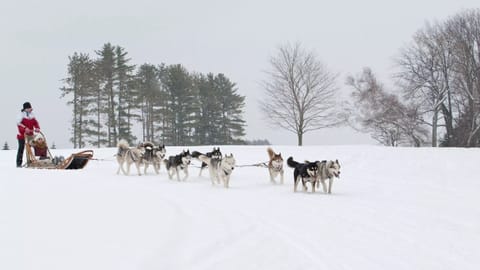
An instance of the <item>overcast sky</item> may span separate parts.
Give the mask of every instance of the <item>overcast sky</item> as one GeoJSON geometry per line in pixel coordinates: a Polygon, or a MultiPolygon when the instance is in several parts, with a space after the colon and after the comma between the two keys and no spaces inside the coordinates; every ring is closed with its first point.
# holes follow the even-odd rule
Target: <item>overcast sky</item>
{"type": "MultiPolygon", "coordinates": [[[[65,0],[19,1],[0,0],[0,80],[1,94],[0,118],[3,127],[0,131],[0,143],[8,142],[11,148],[17,148],[15,120],[24,101],[30,101],[49,143],[54,141],[59,148],[69,147],[71,110],[60,96],[61,79],[66,77],[68,57],[75,52],[88,53],[92,56],[107,42],[124,47],[132,59],[132,64],[140,65],[147,62],[153,64],[183,64],[189,71],[223,73],[232,81],[236,83],[240,94],[246,96],[247,139],[266,139],[275,144],[296,144],[296,136],[291,133],[267,126],[259,111],[258,100],[262,90],[259,83],[265,78],[264,71],[269,69],[268,61],[280,44],[299,42],[307,49],[315,51],[321,61],[333,71],[340,73],[338,85],[342,91],[349,91],[344,83],[346,76],[358,74],[364,66],[369,66],[387,84],[394,69],[393,58],[399,54],[399,49],[410,42],[414,33],[424,26],[425,22],[441,21],[465,9],[480,7],[480,1],[460,0],[408,0],[398,1],[364,0],[309,1],[305,0],[248,0],[158,1],[138,0],[134,1],[96,0],[69,1],[65,0]]],[[[316,131],[306,135],[304,144],[374,144],[368,135],[357,133],[347,128],[316,131]]]]}

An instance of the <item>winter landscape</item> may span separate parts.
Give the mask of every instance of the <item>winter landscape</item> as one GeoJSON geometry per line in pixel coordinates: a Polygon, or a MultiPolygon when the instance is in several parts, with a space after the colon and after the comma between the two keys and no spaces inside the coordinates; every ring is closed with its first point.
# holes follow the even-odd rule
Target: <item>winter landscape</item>
{"type": "MultiPolygon", "coordinates": [[[[292,169],[287,167],[284,185],[270,183],[267,169],[259,167],[238,167],[233,171],[230,189],[211,185],[207,170],[199,177],[198,161],[193,162],[187,182],[169,181],[165,167],[158,176],[151,170],[139,177],[133,168],[130,176],[116,175],[115,148],[95,149],[94,159],[82,170],[69,171],[65,170],[18,169],[14,165],[16,150],[0,151],[0,269],[70,270],[177,269],[420,269],[477,269],[480,265],[480,196],[479,166],[480,148],[393,148],[374,146],[273,146],[285,159],[292,155],[296,160],[339,159],[342,166],[341,178],[333,183],[333,194],[293,192],[292,169]]],[[[233,153],[239,166],[267,161],[266,146],[221,146],[223,153],[233,153]]],[[[51,154],[67,156],[77,150],[57,149],[51,154]]],[[[167,155],[175,154],[185,148],[167,146],[167,155]]],[[[212,146],[189,147],[189,150],[210,151],[212,146]]]]}

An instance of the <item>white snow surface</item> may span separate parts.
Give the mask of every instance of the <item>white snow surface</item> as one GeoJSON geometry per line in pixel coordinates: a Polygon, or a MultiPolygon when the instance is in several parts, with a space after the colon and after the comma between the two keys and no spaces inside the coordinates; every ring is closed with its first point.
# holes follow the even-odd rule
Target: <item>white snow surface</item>
{"type": "MultiPolygon", "coordinates": [[[[285,167],[285,184],[271,184],[267,169],[258,167],[239,167],[234,170],[229,189],[211,185],[207,169],[198,177],[200,162],[194,161],[187,182],[169,180],[164,166],[157,176],[151,167],[146,175],[138,176],[133,165],[130,176],[116,174],[118,166],[114,160],[115,148],[94,149],[94,159],[82,170],[55,170],[14,168],[16,150],[0,151],[0,270],[55,270],[208,269],[289,269],[353,269],[358,270],[427,269],[480,269],[480,149],[394,148],[375,146],[272,146],[276,152],[281,152],[285,160],[290,156],[299,161],[310,160],[338,159],[342,167],[341,178],[333,183],[333,194],[293,192],[293,169],[285,167]]],[[[239,166],[267,161],[266,146],[220,146],[224,154],[233,153],[239,166]]],[[[51,154],[67,156],[80,150],[58,149],[51,154]]],[[[186,147],[167,147],[167,155],[177,154],[186,147]]],[[[212,146],[187,148],[203,152],[210,151],[212,146]]]]}

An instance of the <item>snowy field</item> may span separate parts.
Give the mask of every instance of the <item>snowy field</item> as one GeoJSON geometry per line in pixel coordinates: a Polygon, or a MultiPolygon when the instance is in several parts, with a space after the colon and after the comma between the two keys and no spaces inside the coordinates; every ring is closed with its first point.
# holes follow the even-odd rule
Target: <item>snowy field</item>
{"type": "MultiPolygon", "coordinates": [[[[339,159],[342,166],[342,178],[333,184],[333,194],[293,192],[292,169],[286,168],[285,185],[270,184],[267,168],[239,167],[233,172],[230,189],[211,185],[207,170],[199,178],[197,167],[192,167],[187,182],[170,181],[163,166],[158,176],[151,167],[147,175],[116,175],[117,165],[113,160],[116,149],[94,149],[95,157],[84,170],[71,171],[59,170],[19,169],[14,167],[16,154],[14,150],[0,152],[0,270],[33,270],[232,269],[246,270],[339,269],[367,270],[416,269],[480,270],[480,149],[389,148],[373,146],[274,146],[284,157],[293,156],[296,160],[339,159]]],[[[234,153],[238,166],[267,161],[266,147],[248,146],[221,147],[223,153],[234,153]]],[[[177,154],[182,148],[167,146],[167,155],[177,154]]],[[[75,150],[53,150],[53,155],[68,155],[75,150]]],[[[190,147],[190,150],[209,151],[212,147],[190,147]]]]}

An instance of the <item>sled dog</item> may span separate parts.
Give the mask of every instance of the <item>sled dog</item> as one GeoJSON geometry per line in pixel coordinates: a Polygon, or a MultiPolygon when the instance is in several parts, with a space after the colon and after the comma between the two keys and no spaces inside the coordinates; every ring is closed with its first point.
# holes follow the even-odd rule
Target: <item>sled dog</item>
{"type": "Polygon", "coordinates": [[[294,192],[296,192],[298,183],[301,181],[303,186],[304,191],[308,191],[307,187],[306,182],[310,182],[312,186],[312,192],[315,192],[315,185],[317,180],[318,168],[318,162],[311,162],[301,163],[294,161],[292,157],[287,158],[287,165],[292,168],[294,168],[294,192]]]}
{"type": "Polygon", "coordinates": [[[143,149],[144,155],[143,153],[142,163],[144,166],[144,173],[145,175],[150,164],[158,175],[161,165],[166,153],[165,145],[157,146],[152,143],[147,141],[142,143],[138,146],[138,148],[143,149]]]}
{"type": "Polygon", "coordinates": [[[118,175],[121,170],[125,175],[129,175],[130,171],[130,166],[134,163],[137,169],[138,175],[141,175],[140,170],[140,166],[142,162],[143,154],[142,149],[136,148],[131,148],[128,143],[128,142],[124,140],[120,140],[118,144],[118,150],[116,156],[117,162],[119,166],[117,173],[118,175]],[[124,165],[125,163],[127,167],[125,172],[124,165]]]}
{"type": "Polygon", "coordinates": [[[236,161],[234,158],[233,154],[229,154],[231,155],[225,155],[223,159],[221,161],[219,171],[219,178],[223,181],[224,185],[225,188],[229,188],[229,183],[231,175],[235,167],[236,161]]]}
{"type": "Polygon", "coordinates": [[[332,187],[334,178],[340,178],[340,170],[341,166],[338,160],[333,161],[331,160],[328,161],[324,160],[322,161],[317,163],[319,171],[318,174],[317,188],[319,187],[319,183],[321,183],[323,188],[324,193],[327,193],[327,189],[325,181],[328,179],[329,180],[328,189],[328,194],[331,194],[332,187]]]}
{"type": "MultiPolygon", "coordinates": [[[[201,153],[197,151],[193,151],[192,153],[192,157],[195,158],[199,159],[199,155],[203,155],[212,159],[211,164],[212,162],[213,166],[217,166],[219,162],[220,162],[222,158],[222,154],[219,147],[217,148],[214,147],[212,151],[205,154],[201,153]]],[[[199,176],[201,176],[202,172],[208,165],[206,162],[202,161],[201,167],[200,169],[199,176]]]]}
{"type": "Polygon", "coordinates": [[[212,185],[224,183],[223,184],[225,188],[229,188],[229,183],[231,175],[235,167],[236,162],[233,154],[229,154],[231,155],[226,155],[218,161],[218,158],[209,157],[205,155],[200,155],[199,158],[202,162],[206,163],[209,169],[210,176],[212,183],[212,185]]]}
{"type": "Polygon", "coordinates": [[[279,174],[280,176],[280,183],[283,184],[284,182],[284,176],[283,159],[281,155],[281,153],[277,154],[275,153],[271,147],[268,147],[267,150],[269,158],[268,167],[270,178],[271,183],[275,184],[276,183],[275,179],[279,174]]]}
{"type": "Polygon", "coordinates": [[[185,175],[183,179],[181,180],[185,181],[188,177],[189,175],[188,170],[188,166],[191,162],[191,155],[188,149],[186,152],[184,149],[180,154],[173,156],[169,156],[169,158],[164,160],[168,173],[170,179],[172,180],[172,176],[176,174],[177,180],[180,181],[179,171],[181,170],[183,171],[185,175]]]}

